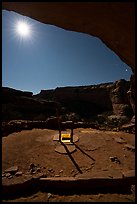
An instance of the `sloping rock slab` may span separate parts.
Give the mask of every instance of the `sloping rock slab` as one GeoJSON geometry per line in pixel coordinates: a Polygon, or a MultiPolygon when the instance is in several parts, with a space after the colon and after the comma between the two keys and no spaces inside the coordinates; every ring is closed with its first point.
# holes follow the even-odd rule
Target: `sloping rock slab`
{"type": "Polygon", "coordinates": [[[119,192],[124,191],[129,192],[131,189],[131,185],[135,185],[135,180],[134,171],[131,172],[125,173],[123,173],[122,179],[119,175],[114,178],[109,178],[104,175],[102,175],[99,177],[95,176],[91,177],[87,177],[87,178],[81,175],[81,177],[80,178],[72,177],[56,177],[44,178],[42,174],[39,174],[33,177],[29,176],[13,179],[7,180],[9,179],[3,179],[3,181],[2,186],[3,184],[2,193],[2,198],[5,199],[17,197],[24,196],[36,193],[37,191],[42,190],[47,191],[45,190],[60,191],[65,191],[72,192],[76,191],[83,192],[89,190],[93,192],[119,192]]]}
{"type": "Polygon", "coordinates": [[[44,178],[40,178],[40,185],[44,187],[44,189],[48,189],[63,190],[65,189],[71,191],[75,190],[73,191],[79,190],[82,192],[89,190],[101,192],[108,192],[129,191],[131,187],[131,183],[124,179],[120,178],[107,178],[102,176],[101,178],[84,178],[66,177],[60,177],[44,178]]]}
{"type": "Polygon", "coordinates": [[[13,166],[5,170],[6,173],[16,173],[18,170],[18,166],[13,166]]]}
{"type": "Polygon", "coordinates": [[[135,152],[135,146],[129,144],[125,144],[124,147],[128,148],[127,149],[132,151],[135,152]]]}
{"type": "Polygon", "coordinates": [[[40,173],[36,175],[31,176],[33,175],[27,175],[19,177],[16,177],[16,179],[13,178],[11,179],[6,178],[2,179],[2,197],[6,199],[8,198],[6,197],[19,197],[25,194],[28,194],[32,192],[32,191],[35,192],[39,189],[39,182],[38,182],[40,177],[43,177],[43,174],[40,173]]]}
{"type": "Polygon", "coordinates": [[[135,184],[135,170],[131,170],[127,171],[124,171],[123,174],[123,178],[129,182],[133,184],[135,184]]]}

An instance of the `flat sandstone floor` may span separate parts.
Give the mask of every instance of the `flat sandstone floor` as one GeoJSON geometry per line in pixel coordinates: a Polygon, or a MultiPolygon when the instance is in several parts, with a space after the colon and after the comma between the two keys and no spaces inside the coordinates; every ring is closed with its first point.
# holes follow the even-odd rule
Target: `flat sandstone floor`
{"type": "MultiPolygon", "coordinates": [[[[24,130],[20,132],[11,134],[6,137],[2,137],[2,172],[9,168],[13,166],[17,166],[22,173],[21,177],[26,175],[31,174],[30,167],[34,164],[37,171],[32,173],[42,173],[48,177],[86,177],[102,176],[106,176],[112,178],[118,175],[124,171],[133,170],[135,169],[135,152],[125,146],[127,144],[135,146],[135,135],[127,133],[121,132],[101,131],[89,128],[84,129],[82,128],[74,129],[74,133],[79,139],[75,144],[76,151],[71,154],[72,157],[66,154],[61,154],[56,152],[55,149],[62,145],[58,142],[53,140],[54,136],[58,135],[58,131],[46,129],[42,129],[24,130]],[[115,161],[111,160],[114,156],[118,159],[115,161]]],[[[83,193],[77,194],[73,194],[62,195],[54,193],[46,192],[40,192],[40,191],[30,196],[17,198],[9,201],[22,202],[29,202],[33,201],[48,202],[114,202],[135,202],[135,194],[115,194],[117,193],[110,194],[109,192],[105,194],[101,193],[95,194],[83,193]]],[[[2,181],[13,183],[16,179],[20,178],[16,176],[9,178],[2,177],[2,181]]],[[[69,132],[71,130],[66,130],[69,132]]]]}

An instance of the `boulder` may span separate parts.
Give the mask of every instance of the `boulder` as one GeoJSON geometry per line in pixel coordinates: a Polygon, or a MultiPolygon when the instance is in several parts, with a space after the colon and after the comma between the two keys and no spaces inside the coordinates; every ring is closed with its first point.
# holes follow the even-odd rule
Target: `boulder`
{"type": "Polygon", "coordinates": [[[134,124],[135,124],[135,115],[132,117],[130,122],[134,124]]]}
{"type": "Polygon", "coordinates": [[[13,166],[9,168],[4,171],[6,173],[15,174],[18,170],[18,166],[13,166]]]}
{"type": "Polygon", "coordinates": [[[122,124],[126,124],[129,120],[130,119],[126,116],[116,115],[112,115],[108,116],[108,125],[117,126],[118,127],[124,125],[122,124]]]}
{"type": "Polygon", "coordinates": [[[132,151],[135,152],[135,146],[129,144],[125,144],[124,147],[128,148],[127,149],[132,151]]]}

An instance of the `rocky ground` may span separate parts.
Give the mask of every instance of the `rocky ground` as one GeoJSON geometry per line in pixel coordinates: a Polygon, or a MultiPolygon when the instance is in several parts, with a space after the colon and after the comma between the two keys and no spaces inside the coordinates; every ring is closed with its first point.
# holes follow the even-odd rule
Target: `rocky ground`
{"type": "MultiPolygon", "coordinates": [[[[11,185],[29,176],[31,177],[40,175],[40,176],[48,178],[53,177],[73,177],[77,178],[81,177],[87,177],[104,176],[112,178],[116,177],[123,173],[131,170],[135,170],[135,135],[130,133],[98,130],[90,128],[76,128],[73,135],[78,137],[78,141],[74,143],[75,150],[71,155],[58,153],[56,149],[62,145],[57,141],[52,139],[58,135],[58,130],[41,129],[23,130],[20,132],[12,133],[7,136],[2,138],[2,181],[3,185],[11,185]]],[[[3,202],[31,202],[35,201],[46,202],[118,202],[135,202],[135,186],[132,186],[132,191],[127,193],[107,192],[104,193],[100,192],[87,192],[81,191],[75,192],[52,192],[47,190],[43,191],[31,192],[29,195],[25,194],[18,197],[11,198],[7,196],[3,198],[3,202]]],[[[71,132],[68,128],[66,131],[71,132]]]]}

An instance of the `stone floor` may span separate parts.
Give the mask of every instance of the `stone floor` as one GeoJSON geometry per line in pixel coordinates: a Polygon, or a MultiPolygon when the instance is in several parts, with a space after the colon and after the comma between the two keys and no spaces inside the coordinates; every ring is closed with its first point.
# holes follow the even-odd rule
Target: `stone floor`
{"type": "MultiPolygon", "coordinates": [[[[54,140],[55,136],[58,135],[58,131],[45,129],[24,130],[20,132],[11,134],[2,138],[2,181],[3,185],[12,185],[13,183],[20,182],[28,176],[30,177],[37,176],[39,174],[43,175],[47,178],[54,177],[88,177],[92,178],[96,175],[101,176],[107,176],[111,178],[117,177],[124,172],[135,170],[135,135],[127,133],[121,132],[101,131],[89,128],[84,129],[82,128],[78,128],[74,130],[74,135],[79,138],[74,144],[75,151],[73,151],[69,154],[61,154],[56,151],[56,149],[61,147],[61,145],[58,141],[54,140]],[[5,172],[8,168],[14,167],[18,168],[13,172],[5,172]]],[[[134,194],[110,194],[109,192],[105,194],[84,194],[64,195],[48,194],[51,192],[37,192],[30,196],[15,198],[10,201],[21,201],[26,200],[34,201],[38,200],[43,201],[54,201],[58,202],[62,201],[67,202],[74,201],[78,202],[83,200],[92,202],[97,201],[101,202],[116,201],[123,202],[130,201],[134,202],[135,199],[134,194]]]]}

